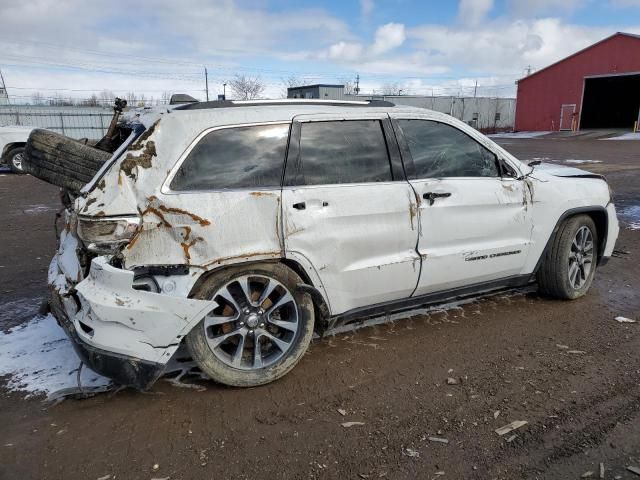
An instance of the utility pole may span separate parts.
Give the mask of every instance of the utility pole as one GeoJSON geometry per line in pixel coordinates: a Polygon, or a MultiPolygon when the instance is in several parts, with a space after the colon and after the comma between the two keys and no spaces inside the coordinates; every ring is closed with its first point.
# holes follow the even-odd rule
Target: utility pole
{"type": "Polygon", "coordinates": [[[532,66],[530,65],[528,65],[526,69],[526,76],[530,76],[532,71],[532,66]]]}
{"type": "Polygon", "coordinates": [[[356,96],[359,94],[360,90],[359,83],[360,79],[359,74],[357,74],[356,79],[356,85],[354,89],[355,94],[356,96]]]}
{"type": "Polygon", "coordinates": [[[208,77],[208,72],[206,66],[204,68],[205,80],[206,98],[207,101],[209,101],[209,96],[208,77]]]}
{"type": "MultiPolygon", "coordinates": [[[[0,100],[5,99],[6,99],[7,103],[9,103],[9,98],[8,93],[4,79],[1,69],[0,72],[0,100]]],[[[1,101],[0,104],[2,103],[1,101]]]]}
{"type": "Polygon", "coordinates": [[[478,83],[476,78],[475,82],[474,93],[474,98],[476,98],[477,90],[478,83]]]}
{"type": "Polygon", "coordinates": [[[227,83],[223,83],[223,99],[226,100],[226,87],[227,83]]]}

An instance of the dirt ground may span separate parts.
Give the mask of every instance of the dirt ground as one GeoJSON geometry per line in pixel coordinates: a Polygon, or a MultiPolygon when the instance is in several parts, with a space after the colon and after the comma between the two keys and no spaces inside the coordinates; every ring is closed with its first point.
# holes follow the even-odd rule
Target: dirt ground
{"type": "MultiPolygon", "coordinates": [[[[640,321],[640,231],[623,228],[616,248],[622,253],[598,271],[594,285],[587,297],[571,302],[549,300],[527,291],[495,295],[449,311],[419,315],[318,340],[292,373],[274,384],[254,389],[231,389],[204,381],[205,391],[177,388],[160,380],[149,394],[125,391],[45,408],[39,399],[23,399],[24,395],[0,389],[0,479],[194,479],[198,478],[271,479],[376,479],[572,479],[591,471],[597,479],[601,461],[605,467],[605,478],[640,478],[625,469],[630,465],[640,466],[640,324],[620,324],[612,319],[620,314],[640,321]],[[518,419],[529,423],[512,434],[499,436],[493,430],[518,419]],[[340,425],[345,422],[363,422],[348,429],[340,425]],[[447,385],[448,376],[458,379],[458,385],[447,385]],[[445,438],[449,443],[433,441],[428,437],[445,438]]],[[[27,176],[0,175],[0,304],[0,329],[31,319],[46,294],[46,267],[55,247],[53,218],[58,205],[56,189],[27,176]]],[[[616,202],[623,208],[640,204],[640,142],[627,141],[503,139],[499,142],[522,159],[547,158],[556,161],[570,159],[603,161],[576,166],[605,174],[615,190],[616,202]]]]}

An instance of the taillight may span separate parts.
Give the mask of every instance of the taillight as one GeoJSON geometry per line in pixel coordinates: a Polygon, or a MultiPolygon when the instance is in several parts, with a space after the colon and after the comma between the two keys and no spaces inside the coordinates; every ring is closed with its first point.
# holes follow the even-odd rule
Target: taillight
{"type": "Polygon", "coordinates": [[[120,246],[129,242],[139,229],[142,220],[137,216],[123,216],[121,217],[79,217],[77,232],[79,237],[85,244],[88,250],[98,253],[113,253],[120,246]]]}

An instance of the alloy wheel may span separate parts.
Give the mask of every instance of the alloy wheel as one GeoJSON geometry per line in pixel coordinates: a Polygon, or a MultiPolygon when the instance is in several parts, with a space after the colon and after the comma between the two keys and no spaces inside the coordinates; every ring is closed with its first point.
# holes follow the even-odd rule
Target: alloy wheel
{"type": "Polygon", "coordinates": [[[285,356],[293,344],[300,325],[297,303],[290,291],[279,281],[264,275],[258,274],[238,277],[225,285],[214,294],[213,299],[218,303],[218,307],[204,318],[203,324],[208,345],[216,357],[227,365],[241,370],[253,370],[263,368],[273,364],[285,356]]]}
{"type": "Polygon", "coordinates": [[[23,171],[22,162],[23,164],[23,154],[21,151],[20,153],[16,153],[11,159],[12,164],[15,169],[21,172],[23,171]]]}
{"type": "Polygon", "coordinates": [[[594,246],[593,239],[593,235],[589,227],[583,225],[577,231],[572,243],[569,255],[568,276],[571,286],[577,290],[583,287],[586,282],[593,267],[594,246]]]}

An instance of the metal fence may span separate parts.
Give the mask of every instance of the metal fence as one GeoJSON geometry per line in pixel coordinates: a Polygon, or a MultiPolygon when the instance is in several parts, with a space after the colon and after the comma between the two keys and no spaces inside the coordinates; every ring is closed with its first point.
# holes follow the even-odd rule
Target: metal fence
{"type": "Polygon", "coordinates": [[[106,132],[113,115],[113,109],[97,107],[66,107],[42,106],[0,105],[0,126],[10,126],[14,125],[29,126],[51,130],[76,139],[83,138],[94,140],[102,138],[106,132]]]}
{"type": "Polygon", "coordinates": [[[485,133],[491,133],[513,130],[515,122],[515,98],[435,96],[411,96],[407,95],[385,96],[378,95],[374,96],[360,95],[356,99],[373,99],[386,100],[396,104],[425,108],[448,114],[464,122],[485,133]]]}

